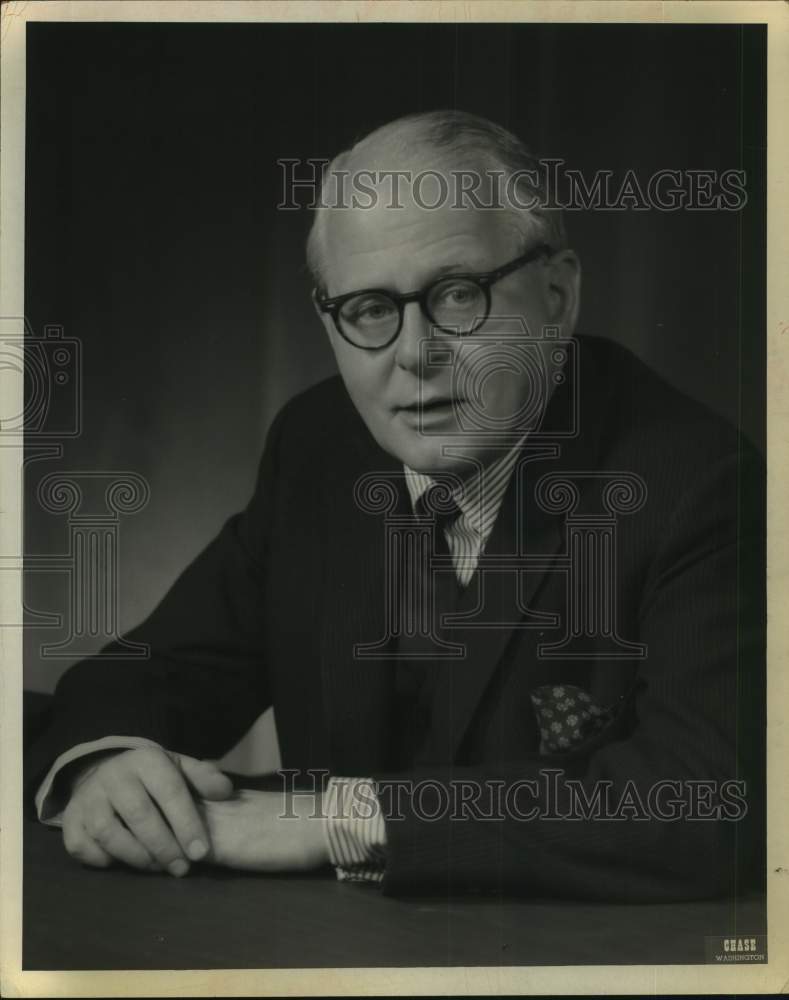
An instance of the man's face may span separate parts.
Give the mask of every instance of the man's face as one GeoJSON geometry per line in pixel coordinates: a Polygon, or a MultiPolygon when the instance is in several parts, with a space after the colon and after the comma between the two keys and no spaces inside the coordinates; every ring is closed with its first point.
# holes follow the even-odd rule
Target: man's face
{"type": "MultiPolygon", "coordinates": [[[[534,379],[536,353],[547,356],[540,335],[545,324],[564,324],[563,335],[568,335],[567,296],[551,282],[552,265],[541,258],[494,283],[491,289],[490,319],[470,337],[438,336],[417,302],[406,304],[400,334],[391,345],[372,351],[351,345],[338,332],[330,316],[322,314],[342,378],[357,409],[379,446],[413,469],[428,473],[452,471],[465,475],[471,468],[457,452],[484,464],[501,455],[500,447],[524,431],[524,415],[534,409],[535,395],[549,393],[548,379],[534,379]],[[425,364],[421,345],[429,339],[429,345],[441,348],[443,364],[425,364]],[[518,347],[503,347],[498,333],[517,338],[518,347]],[[524,328],[535,343],[524,344],[524,328]]],[[[524,252],[523,238],[503,212],[445,207],[429,211],[404,199],[405,208],[389,208],[382,197],[376,208],[332,211],[325,230],[326,294],[331,297],[371,287],[406,294],[448,274],[491,272],[524,252]]]]}

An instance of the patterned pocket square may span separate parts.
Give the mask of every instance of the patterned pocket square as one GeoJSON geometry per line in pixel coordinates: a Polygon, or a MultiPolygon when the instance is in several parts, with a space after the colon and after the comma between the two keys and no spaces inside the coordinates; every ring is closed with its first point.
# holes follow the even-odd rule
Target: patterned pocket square
{"type": "Polygon", "coordinates": [[[541,735],[539,753],[550,754],[567,752],[584,742],[604,728],[614,716],[613,708],[603,708],[596,704],[589,694],[581,688],[571,684],[541,685],[530,694],[541,735]]]}

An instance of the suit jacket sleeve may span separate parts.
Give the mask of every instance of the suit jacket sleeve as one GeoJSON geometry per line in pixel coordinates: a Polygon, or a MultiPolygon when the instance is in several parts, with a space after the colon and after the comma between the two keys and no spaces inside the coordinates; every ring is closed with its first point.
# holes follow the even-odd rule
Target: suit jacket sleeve
{"type": "Polygon", "coordinates": [[[56,758],[71,747],[107,736],[142,736],[170,749],[199,757],[219,757],[240,737],[270,703],[260,609],[265,598],[264,565],[278,459],[278,447],[282,413],[270,428],[254,494],[245,511],[230,518],[217,536],[184,571],[149,618],[128,634],[128,639],[149,645],[150,653],[144,661],[112,656],[123,651],[115,642],[104,648],[101,655],[76,663],[62,676],[55,690],[49,726],[28,754],[26,781],[28,800],[56,758]]]}
{"type": "MultiPolygon", "coordinates": [[[[763,843],[764,595],[763,478],[760,460],[743,462],[734,454],[701,473],[683,497],[679,498],[643,584],[639,639],[648,645],[630,697],[600,740],[567,755],[506,761],[495,767],[432,768],[408,775],[376,775],[385,815],[388,859],[383,891],[396,894],[421,891],[488,891],[638,901],[700,898],[731,892],[762,867],[757,844],[763,843]],[[700,792],[693,782],[746,781],[747,815],[740,819],[639,818],[639,801],[649,813],[650,792],[661,781],[681,781],[681,796],[687,801],[700,792]],[[510,815],[498,820],[477,818],[457,809],[457,782],[501,783],[505,789],[524,779],[537,781],[536,792],[525,788],[510,802],[510,815]],[[581,784],[585,797],[592,802],[597,789],[606,797],[615,812],[622,795],[638,796],[629,818],[520,819],[511,814],[513,800],[522,815],[534,809],[566,816],[570,804],[568,779],[581,784]],[[555,798],[553,806],[546,798],[549,783],[539,772],[551,767],[562,772],[550,780],[555,798]]],[[[718,792],[701,791],[703,812],[706,802],[718,803],[718,792]]],[[[672,789],[663,789],[664,811],[672,789]]],[[[732,818],[739,808],[722,810],[732,818]]]]}

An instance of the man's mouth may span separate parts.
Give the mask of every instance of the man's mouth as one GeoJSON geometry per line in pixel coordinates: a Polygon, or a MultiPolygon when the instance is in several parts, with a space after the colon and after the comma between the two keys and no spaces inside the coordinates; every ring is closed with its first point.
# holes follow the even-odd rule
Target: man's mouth
{"type": "Polygon", "coordinates": [[[461,398],[451,397],[437,397],[430,399],[416,400],[411,403],[395,407],[396,410],[416,415],[421,413],[426,414],[434,412],[441,412],[451,410],[464,402],[461,398]]]}
{"type": "Polygon", "coordinates": [[[464,402],[463,398],[443,396],[427,399],[417,400],[405,405],[396,408],[396,413],[412,430],[428,432],[430,430],[437,433],[441,428],[448,429],[456,427],[459,419],[459,410],[464,402]]]}

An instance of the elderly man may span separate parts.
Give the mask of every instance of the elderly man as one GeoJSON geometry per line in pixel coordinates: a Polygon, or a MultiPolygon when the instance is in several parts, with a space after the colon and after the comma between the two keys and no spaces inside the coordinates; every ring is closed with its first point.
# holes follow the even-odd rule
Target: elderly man
{"type": "Polygon", "coordinates": [[[111,658],[80,662],[58,684],[52,725],[35,749],[31,769],[40,819],[62,825],[65,847],[76,859],[99,868],[115,862],[183,876],[198,861],[262,871],[302,870],[333,864],[340,877],[383,884],[384,891],[487,891],[632,900],[690,898],[727,892],[753,861],[759,835],[763,643],[759,577],[762,470],[736,432],[608,340],[575,336],[581,269],[540,183],[539,165],[513,135],[485,120],[458,112],[433,112],[400,119],[372,133],[330,165],[308,245],[315,304],[341,373],[289,402],[270,429],[254,495],[172,587],[155,612],[129,638],[151,645],[143,666],[111,658]],[[238,791],[214,763],[268,706],[274,706],[284,770],[279,791],[238,791]]]}

